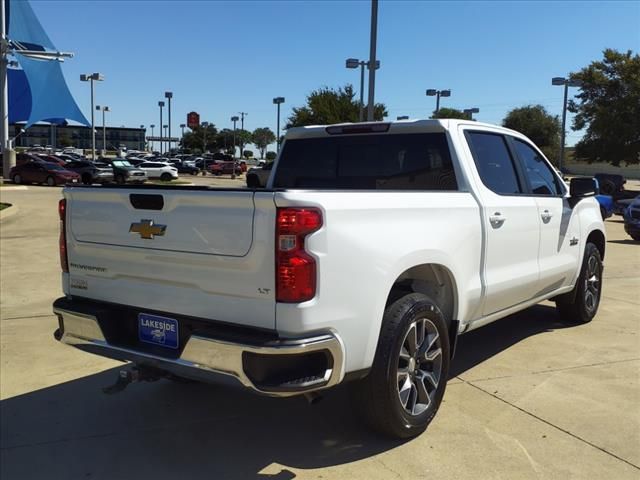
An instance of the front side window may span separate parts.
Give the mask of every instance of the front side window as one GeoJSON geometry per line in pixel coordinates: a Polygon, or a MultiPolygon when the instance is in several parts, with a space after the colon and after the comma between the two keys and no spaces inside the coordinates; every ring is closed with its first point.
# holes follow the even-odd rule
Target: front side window
{"type": "Polygon", "coordinates": [[[505,139],[502,135],[485,132],[471,132],[466,133],[467,139],[471,148],[475,163],[482,181],[485,186],[497,194],[518,194],[523,192],[517,176],[513,160],[509,152],[505,139]]]}
{"type": "Polygon", "coordinates": [[[533,195],[562,195],[563,191],[556,176],[546,162],[538,152],[522,140],[514,139],[514,143],[517,154],[523,163],[525,168],[525,174],[529,181],[533,195]]]}
{"type": "Polygon", "coordinates": [[[458,190],[457,183],[445,133],[385,134],[341,135],[287,140],[280,156],[273,184],[274,188],[290,188],[388,190],[458,190]]]}

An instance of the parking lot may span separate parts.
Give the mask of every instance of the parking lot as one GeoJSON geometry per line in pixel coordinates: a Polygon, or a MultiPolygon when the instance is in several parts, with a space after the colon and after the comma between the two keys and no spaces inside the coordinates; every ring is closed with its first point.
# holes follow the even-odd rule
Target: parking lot
{"type": "MultiPolygon", "coordinates": [[[[51,312],[51,302],[60,295],[57,200],[61,189],[35,186],[0,188],[0,201],[12,204],[13,213],[0,219],[0,379],[0,411],[1,439],[0,475],[3,479],[42,478],[54,479],[185,478],[361,479],[420,478],[482,479],[487,478],[587,478],[640,479],[640,246],[626,235],[619,216],[605,221],[608,235],[603,299],[597,318],[589,325],[567,326],[559,322],[551,303],[541,304],[461,337],[442,408],[425,434],[408,442],[390,441],[365,431],[354,418],[344,386],[329,392],[319,404],[311,406],[301,398],[278,399],[264,398],[236,390],[201,384],[178,384],[167,381],[132,385],[119,395],[107,396],[100,389],[113,383],[122,364],[84,353],[56,343],[52,335],[58,322],[51,312]]],[[[243,186],[244,179],[206,177],[184,177],[200,185],[243,186]]]]}

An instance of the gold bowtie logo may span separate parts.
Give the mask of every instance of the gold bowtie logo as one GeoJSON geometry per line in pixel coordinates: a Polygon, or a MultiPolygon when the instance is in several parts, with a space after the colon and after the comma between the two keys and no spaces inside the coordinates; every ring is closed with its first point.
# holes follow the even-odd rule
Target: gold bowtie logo
{"type": "Polygon", "coordinates": [[[131,223],[129,231],[131,233],[139,233],[142,239],[152,239],[156,236],[163,236],[165,233],[166,225],[156,225],[153,220],[147,219],[143,219],[138,223],[131,223]]]}

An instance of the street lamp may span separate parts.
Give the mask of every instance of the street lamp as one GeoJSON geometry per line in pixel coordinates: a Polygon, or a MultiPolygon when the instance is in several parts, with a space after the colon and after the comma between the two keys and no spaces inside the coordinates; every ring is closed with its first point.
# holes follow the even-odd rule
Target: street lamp
{"type": "Polygon", "coordinates": [[[93,73],[91,74],[80,74],[80,80],[86,82],[90,82],[91,90],[91,119],[92,141],[92,160],[95,161],[96,160],[95,153],[95,130],[94,107],[94,81],[104,81],[104,76],[99,73],[93,73]]]}
{"type": "Polygon", "coordinates": [[[160,154],[164,153],[163,152],[163,138],[162,129],[163,121],[162,110],[165,105],[165,101],[158,101],[158,105],[160,109],[160,122],[159,126],[160,134],[160,154]]]}
{"type": "Polygon", "coordinates": [[[102,155],[105,156],[106,154],[106,137],[105,116],[105,112],[109,112],[110,110],[108,106],[102,106],[102,107],[98,105],[95,109],[97,110],[95,111],[102,111],[102,120],[103,140],[103,144],[102,155]]]}
{"type": "Polygon", "coordinates": [[[279,153],[280,143],[280,105],[285,102],[285,98],[283,97],[277,97],[273,98],[273,104],[277,104],[277,135],[276,140],[277,146],[277,150],[279,153]]]}
{"type": "Polygon", "coordinates": [[[145,139],[144,138],[144,131],[145,127],[144,125],[140,125],[141,133],[141,138],[140,149],[141,151],[144,150],[145,139]]]}
{"type": "Polygon", "coordinates": [[[173,92],[168,91],[163,94],[164,95],[168,102],[168,126],[169,124],[168,133],[168,151],[170,152],[172,147],[171,146],[171,100],[173,96],[173,92]]]}
{"type": "Polygon", "coordinates": [[[440,107],[440,98],[443,97],[450,97],[451,93],[451,89],[441,90],[431,89],[427,89],[426,91],[426,95],[429,96],[436,96],[437,100],[436,101],[436,109],[435,111],[436,115],[439,111],[440,107]]]}
{"type": "MultiPolygon", "coordinates": [[[[358,59],[352,58],[348,58],[345,63],[346,68],[351,69],[355,69],[360,67],[360,103],[359,118],[359,122],[364,122],[364,104],[363,100],[364,92],[364,73],[365,65],[367,68],[370,62],[361,61],[358,59]]],[[[376,71],[380,66],[380,62],[376,59],[376,71]]]]}
{"type": "MultiPolygon", "coordinates": [[[[155,124],[151,124],[150,126],[151,130],[151,137],[153,137],[154,136],[154,132],[155,124]]],[[[152,152],[153,150],[153,141],[149,142],[149,144],[152,152]]]]}
{"type": "Polygon", "coordinates": [[[182,133],[183,138],[184,136],[184,130],[186,126],[186,124],[180,124],[180,126],[182,133]]]}
{"type": "Polygon", "coordinates": [[[554,77],[552,80],[552,86],[564,86],[564,95],[562,117],[562,127],[561,140],[560,153],[558,163],[559,170],[562,171],[562,167],[564,159],[565,143],[566,116],[568,93],[568,87],[582,87],[583,82],[580,80],[562,77],[554,77]]]}
{"type": "MultiPolygon", "coordinates": [[[[167,143],[168,143],[168,139],[167,132],[168,125],[166,123],[164,126],[163,124],[164,132],[164,138],[167,139],[167,143]]],[[[170,149],[168,148],[168,144],[165,146],[167,147],[164,153],[167,154],[171,153],[170,152],[170,149]]]]}
{"type": "MultiPolygon", "coordinates": [[[[203,130],[203,147],[202,151],[203,157],[206,150],[206,135],[209,124],[208,122],[203,122],[202,121],[201,126],[203,130]]],[[[206,168],[203,169],[206,171],[206,168]]]]}
{"type": "Polygon", "coordinates": [[[468,108],[463,110],[463,113],[468,116],[469,121],[470,120],[474,120],[473,118],[473,114],[475,113],[479,113],[479,108],[475,107],[471,108],[468,108]]]}

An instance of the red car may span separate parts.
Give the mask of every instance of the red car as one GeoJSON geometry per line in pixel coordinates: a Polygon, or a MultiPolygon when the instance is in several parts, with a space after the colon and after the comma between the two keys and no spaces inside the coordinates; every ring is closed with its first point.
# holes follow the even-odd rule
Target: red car
{"type": "Polygon", "coordinates": [[[45,183],[50,186],[59,185],[69,183],[79,183],[81,178],[79,174],[65,169],[57,164],[41,161],[38,162],[32,161],[13,167],[10,172],[10,177],[15,184],[28,183],[45,183]]]}
{"type": "Polygon", "coordinates": [[[235,175],[241,175],[242,171],[240,164],[234,161],[222,161],[214,160],[209,166],[210,172],[215,175],[228,174],[232,174],[235,165],[235,175]]]}

